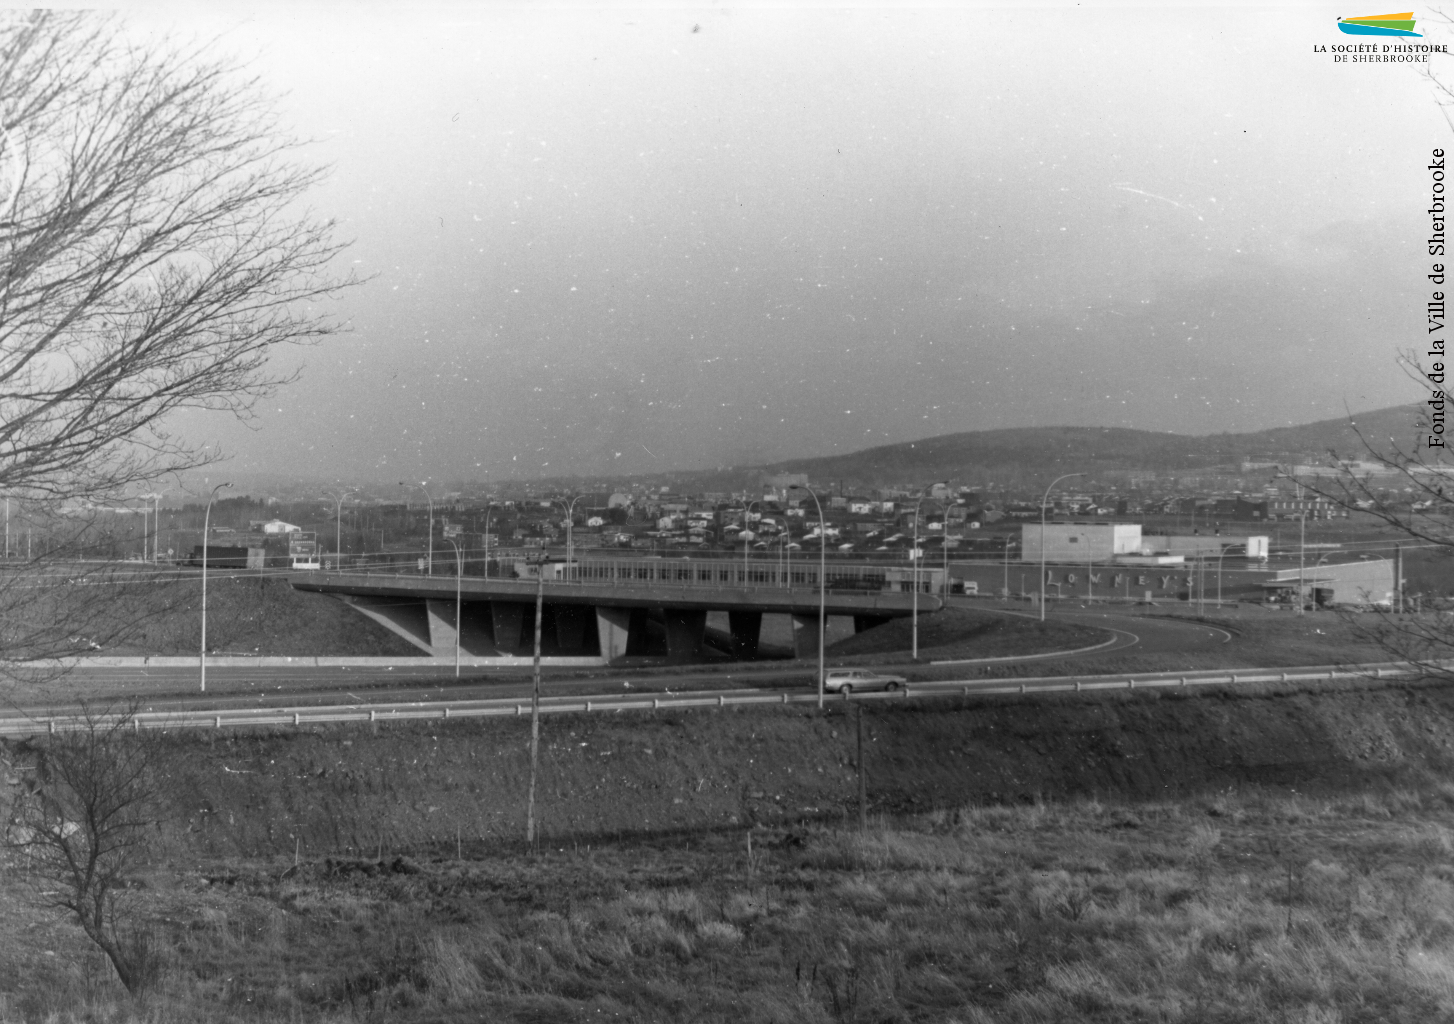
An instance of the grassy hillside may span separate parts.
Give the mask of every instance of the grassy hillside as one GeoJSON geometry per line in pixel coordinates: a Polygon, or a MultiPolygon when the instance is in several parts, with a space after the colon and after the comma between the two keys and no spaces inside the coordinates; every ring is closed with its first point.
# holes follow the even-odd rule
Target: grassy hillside
{"type": "MultiPolygon", "coordinates": [[[[870,708],[863,723],[872,829],[855,832],[855,721],[842,710],[768,709],[546,720],[540,809],[546,838],[538,857],[521,852],[527,724],[515,720],[246,734],[171,735],[156,860],[128,896],[157,971],[146,999],[128,1001],[75,929],[35,910],[25,898],[24,864],[12,859],[0,879],[0,1018],[41,1021],[522,1021],[972,1021],[978,1024],[1075,1020],[1424,1021],[1454,1014],[1454,894],[1447,865],[1454,847],[1454,689],[1406,686],[1212,695],[1080,695],[870,708]]],[[[4,779],[16,785],[44,740],[5,746],[4,779]]]]}
{"type": "MultiPolygon", "coordinates": [[[[284,656],[418,656],[422,651],[331,597],[294,590],[283,578],[227,571],[208,574],[208,647],[211,652],[284,656]]],[[[148,603],[148,613],[138,615],[133,608],[125,610],[135,623],[119,643],[103,648],[102,654],[137,655],[197,655],[200,643],[201,582],[198,574],[160,575],[150,588],[133,587],[132,601],[148,603]]]]}

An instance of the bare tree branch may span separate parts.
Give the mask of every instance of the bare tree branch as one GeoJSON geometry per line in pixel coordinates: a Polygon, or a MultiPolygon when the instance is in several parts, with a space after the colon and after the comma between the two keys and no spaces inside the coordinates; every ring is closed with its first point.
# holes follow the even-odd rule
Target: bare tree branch
{"type": "Polygon", "coordinates": [[[205,463],[209,457],[165,428],[165,417],[181,408],[221,409],[241,413],[284,380],[267,368],[268,353],[281,343],[315,341],[336,331],[322,304],[349,282],[332,277],[334,223],[314,216],[302,203],[322,172],[294,162],[299,142],[282,133],[258,84],[204,52],[183,52],[165,43],[125,43],[114,22],[86,12],[0,13],[0,337],[0,491],[53,499],[116,491],[125,485],[205,463]]]}

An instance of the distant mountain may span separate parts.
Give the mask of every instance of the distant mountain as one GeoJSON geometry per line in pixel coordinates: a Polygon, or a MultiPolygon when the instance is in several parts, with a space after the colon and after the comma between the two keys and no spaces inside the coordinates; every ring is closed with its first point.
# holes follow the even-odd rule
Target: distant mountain
{"type": "Polygon", "coordinates": [[[762,467],[762,473],[806,473],[815,484],[836,481],[864,486],[937,480],[973,481],[985,477],[1008,481],[1066,472],[1142,471],[1169,472],[1238,465],[1241,461],[1301,462],[1325,459],[1331,451],[1348,458],[1367,457],[1368,451],[1359,435],[1380,450],[1386,449],[1391,438],[1407,450],[1414,444],[1423,407],[1411,404],[1303,425],[1247,433],[1194,436],[1120,428],[1068,427],[1019,428],[959,433],[868,449],[845,455],[785,461],[762,467]]]}
{"type": "MultiPolygon", "coordinates": [[[[1387,450],[1391,438],[1406,451],[1414,449],[1426,407],[1409,404],[1301,425],[1246,433],[1195,436],[1121,428],[1071,427],[1017,428],[950,434],[827,457],[786,460],[763,466],[737,466],[703,470],[680,470],[635,477],[566,477],[504,483],[505,493],[602,492],[635,484],[687,493],[740,491],[755,486],[763,476],[779,473],[806,473],[817,488],[843,483],[844,487],[918,486],[941,479],[974,486],[990,482],[1009,487],[1041,486],[1053,476],[1068,472],[1150,471],[1168,473],[1236,466],[1244,460],[1286,463],[1325,460],[1331,451],[1348,458],[1367,458],[1368,452],[1359,435],[1376,449],[1387,450]]],[[[175,505],[204,499],[213,481],[232,480],[234,487],[223,496],[264,495],[291,499],[344,486],[365,486],[372,494],[405,496],[398,482],[304,480],[279,474],[229,474],[223,466],[186,475],[184,490],[173,489],[163,504],[175,505]]],[[[459,480],[432,484],[436,499],[448,490],[484,487],[484,483],[459,480]]]]}

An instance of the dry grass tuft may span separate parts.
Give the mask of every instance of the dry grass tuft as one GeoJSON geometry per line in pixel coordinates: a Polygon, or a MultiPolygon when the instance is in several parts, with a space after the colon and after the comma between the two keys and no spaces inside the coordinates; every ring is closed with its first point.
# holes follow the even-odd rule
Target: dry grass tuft
{"type": "Polygon", "coordinates": [[[80,958],[77,936],[30,918],[13,900],[0,910],[0,978],[14,979],[0,1001],[2,1021],[375,1021],[611,1019],[780,1022],[903,1021],[1016,1022],[1160,1020],[1285,1021],[1438,1020],[1454,1015],[1454,811],[1434,790],[1373,793],[1332,800],[1251,792],[1133,806],[1094,802],[963,809],[876,823],[872,829],[758,830],[754,845],[765,853],[749,874],[739,835],[606,846],[589,853],[426,863],[418,874],[334,873],[306,863],[297,873],[237,865],[234,884],[217,888],[181,875],[177,891],[150,893],[151,937],[165,966],[157,994],[136,1003],[80,958]],[[23,941],[44,943],[56,955],[30,959],[23,941]]]}

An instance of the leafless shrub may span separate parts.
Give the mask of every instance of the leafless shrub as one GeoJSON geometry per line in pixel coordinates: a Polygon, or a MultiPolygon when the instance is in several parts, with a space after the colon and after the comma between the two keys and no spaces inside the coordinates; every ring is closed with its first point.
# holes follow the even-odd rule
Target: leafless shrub
{"type": "Polygon", "coordinates": [[[75,729],[50,735],[40,747],[37,780],[15,799],[6,844],[24,857],[35,901],[74,920],[111,962],[126,989],[136,993],[154,981],[161,961],[150,931],[137,920],[125,898],[130,878],[146,856],[150,835],[156,823],[157,790],[154,747],[149,737],[133,733],[134,707],[104,710],[83,707],[75,729]]]}

